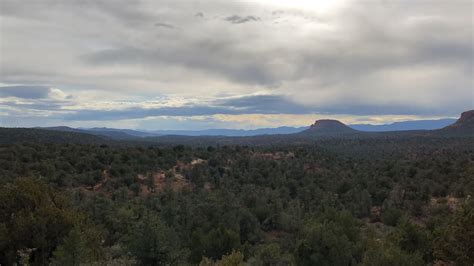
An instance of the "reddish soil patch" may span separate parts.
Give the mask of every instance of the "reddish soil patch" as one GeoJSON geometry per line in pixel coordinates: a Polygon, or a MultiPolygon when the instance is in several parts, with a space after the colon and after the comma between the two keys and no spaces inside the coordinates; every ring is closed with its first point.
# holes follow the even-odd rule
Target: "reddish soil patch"
{"type": "Polygon", "coordinates": [[[450,211],[454,211],[456,210],[458,205],[459,205],[459,198],[457,198],[449,195],[445,197],[432,197],[430,200],[430,205],[433,207],[438,205],[445,204],[447,205],[450,211]]]}
{"type": "Polygon", "coordinates": [[[141,184],[140,187],[140,195],[147,195],[154,192],[163,191],[169,187],[173,192],[177,192],[185,190],[193,190],[194,186],[179,173],[173,173],[173,177],[167,179],[165,172],[161,171],[152,174],[151,176],[139,175],[137,178],[141,184]],[[153,178],[154,189],[150,189],[146,183],[149,178],[153,178]]]}
{"type": "Polygon", "coordinates": [[[453,264],[443,261],[439,260],[436,260],[433,265],[434,266],[452,266],[453,264]]]}
{"type": "Polygon", "coordinates": [[[108,174],[107,170],[103,170],[102,173],[102,181],[101,181],[95,185],[93,186],[92,190],[95,191],[99,191],[107,182],[110,178],[108,174]]]}
{"type": "Polygon", "coordinates": [[[381,210],[382,210],[381,206],[372,206],[370,210],[370,222],[373,223],[380,222],[381,220],[380,216],[381,214],[381,210]]]}
{"type": "Polygon", "coordinates": [[[208,182],[205,182],[203,187],[206,192],[211,192],[212,190],[212,184],[208,182]]]}

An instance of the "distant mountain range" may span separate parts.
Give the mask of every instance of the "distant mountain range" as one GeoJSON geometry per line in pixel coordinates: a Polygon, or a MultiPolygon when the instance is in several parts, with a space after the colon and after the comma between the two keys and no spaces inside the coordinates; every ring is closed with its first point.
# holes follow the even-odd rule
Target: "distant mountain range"
{"type": "Polygon", "coordinates": [[[83,144],[101,144],[114,142],[107,138],[79,132],[69,131],[48,130],[33,128],[0,128],[0,144],[23,143],[23,142],[42,143],[59,143],[64,144],[68,143],[83,144]]]}
{"type": "MultiPolygon", "coordinates": [[[[64,126],[59,126],[55,127],[38,127],[34,129],[44,129],[52,131],[70,132],[79,133],[83,133],[91,135],[100,136],[109,138],[117,140],[125,140],[135,138],[139,136],[136,136],[129,133],[134,130],[122,129],[111,129],[107,128],[97,129],[96,128],[88,129],[73,128],[64,126]]],[[[143,133],[139,131],[135,131],[139,134],[138,132],[143,133]]]]}
{"type": "Polygon", "coordinates": [[[439,129],[447,126],[456,122],[456,119],[445,118],[447,119],[431,120],[420,120],[397,122],[389,124],[378,125],[364,124],[354,124],[348,126],[352,128],[361,131],[377,132],[392,131],[418,130],[430,130],[439,129]]]}
{"type": "MultiPolygon", "coordinates": [[[[301,132],[311,127],[290,127],[264,128],[248,130],[240,129],[217,129],[195,130],[158,130],[150,131],[142,130],[120,129],[102,127],[100,128],[73,128],[62,126],[52,127],[37,128],[59,131],[85,133],[99,136],[103,136],[118,140],[123,140],[137,138],[154,137],[168,135],[195,136],[218,136],[241,137],[263,135],[290,134],[301,132]]],[[[437,120],[421,120],[397,122],[389,124],[378,125],[364,124],[360,124],[344,125],[347,131],[352,128],[359,131],[376,132],[396,131],[417,130],[429,130],[440,129],[456,122],[456,119],[441,119],[437,120]]],[[[325,122],[335,121],[340,122],[336,120],[321,120],[326,126],[330,126],[325,122]]]]}
{"type": "MultiPolygon", "coordinates": [[[[270,128],[263,128],[251,130],[235,129],[218,129],[196,130],[159,130],[148,132],[160,135],[172,135],[195,136],[251,136],[271,134],[292,134],[300,132],[309,128],[309,127],[284,127],[270,128]]],[[[397,122],[389,124],[378,125],[366,124],[353,124],[347,125],[351,128],[361,131],[376,132],[393,131],[416,130],[429,130],[440,129],[456,122],[456,119],[446,118],[447,119],[431,120],[420,120],[397,122]]]]}
{"type": "Polygon", "coordinates": [[[89,131],[90,132],[95,133],[98,135],[111,135],[120,133],[124,134],[126,134],[121,136],[125,138],[128,137],[145,137],[158,136],[163,134],[144,131],[135,130],[127,129],[119,129],[102,127],[100,128],[91,128],[87,129],[81,128],[81,130],[89,131]]]}
{"type": "MultiPolygon", "coordinates": [[[[154,133],[160,135],[173,135],[196,136],[250,136],[272,134],[294,134],[308,129],[310,127],[279,127],[275,128],[263,128],[251,130],[235,129],[220,129],[194,130],[157,130],[148,133],[154,133]]],[[[446,118],[447,119],[431,120],[420,120],[397,122],[389,124],[376,125],[368,124],[349,124],[348,127],[360,131],[377,132],[394,131],[417,130],[429,130],[440,129],[456,122],[456,119],[446,118]]]]}
{"type": "Polygon", "coordinates": [[[284,127],[270,128],[263,128],[250,130],[238,129],[218,129],[196,130],[157,130],[152,132],[159,135],[173,135],[196,136],[253,136],[257,135],[278,134],[291,134],[301,132],[309,127],[284,127]]]}
{"type": "Polygon", "coordinates": [[[424,120],[415,127],[415,121],[402,122],[379,126],[369,125],[371,131],[358,130],[359,126],[367,127],[368,125],[348,126],[339,121],[326,119],[319,120],[309,127],[296,128],[286,127],[251,130],[224,130],[220,129],[199,131],[161,131],[149,132],[126,129],[99,128],[81,129],[67,127],[29,128],[0,128],[0,143],[35,142],[75,143],[128,144],[157,144],[174,145],[179,144],[202,145],[249,145],[306,144],[325,139],[378,139],[424,137],[474,137],[474,109],[462,113],[459,119],[446,126],[442,127],[452,121],[447,119],[437,120],[424,120]],[[186,133],[194,135],[183,135],[186,133]]]}

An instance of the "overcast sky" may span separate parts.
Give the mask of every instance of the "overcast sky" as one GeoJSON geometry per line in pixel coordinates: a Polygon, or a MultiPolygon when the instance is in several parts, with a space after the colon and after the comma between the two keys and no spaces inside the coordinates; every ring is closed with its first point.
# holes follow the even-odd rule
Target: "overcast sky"
{"type": "Polygon", "coordinates": [[[318,118],[335,118],[347,123],[381,123],[420,118],[456,117],[463,111],[474,108],[473,63],[473,0],[410,1],[344,0],[318,1],[314,0],[196,1],[96,1],[0,0],[0,126],[41,126],[64,125],[80,127],[106,126],[111,127],[153,129],[248,128],[309,125],[318,118]]]}

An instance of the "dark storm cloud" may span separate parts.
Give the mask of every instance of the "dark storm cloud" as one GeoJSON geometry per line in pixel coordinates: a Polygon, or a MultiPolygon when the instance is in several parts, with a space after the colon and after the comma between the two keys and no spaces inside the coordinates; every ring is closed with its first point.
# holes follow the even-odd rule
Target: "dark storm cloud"
{"type": "Polygon", "coordinates": [[[251,22],[259,21],[260,19],[259,17],[253,16],[245,16],[233,15],[225,18],[224,19],[224,20],[232,23],[233,24],[240,24],[244,23],[251,22]]]}
{"type": "Polygon", "coordinates": [[[246,110],[250,113],[280,114],[302,114],[306,113],[311,112],[311,109],[299,104],[298,104],[291,100],[279,95],[253,95],[249,96],[238,97],[215,101],[220,106],[225,106],[235,108],[240,108],[246,110]]]}
{"type": "Polygon", "coordinates": [[[315,105],[311,106],[299,104],[285,96],[281,95],[251,95],[249,96],[236,97],[223,100],[217,100],[213,103],[218,106],[227,107],[248,114],[306,114],[310,113],[331,115],[338,114],[373,115],[382,114],[380,115],[403,114],[416,114],[420,115],[433,113],[433,109],[428,109],[396,104],[386,105],[369,104],[363,105],[355,103],[350,103],[326,105],[315,105]]]}
{"type": "Polygon", "coordinates": [[[206,116],[219,114],[230,115],[255,114],[278,114],[290,112],[291,113],[298,112],[298,110],[290,110],[286,107],[280,105],[270,109],[264,109],[260,106],[236,104],[236,106],[222,104],[221,105],[209,106],[202,106],[198,105],[194,106],[169,107],[147,108],[136,107],[117,110],[77,110],[72,113],[58,116],[58,118],[70,121],[86,121],[109,120],[140,119],[149,117],[164,116],[184,117],[201,116],[206,116]],[[278,108],[283,107],[283,109],[278,108]]]}
{"type": "Polygon", "coordinates": [[[10,86],[0,87],[0,97],[14,97],[28,99],[32,99],[47,98],[50,91],[50,87],[40,86],[23,86],[19,85],[21,86],[10,86]]]}

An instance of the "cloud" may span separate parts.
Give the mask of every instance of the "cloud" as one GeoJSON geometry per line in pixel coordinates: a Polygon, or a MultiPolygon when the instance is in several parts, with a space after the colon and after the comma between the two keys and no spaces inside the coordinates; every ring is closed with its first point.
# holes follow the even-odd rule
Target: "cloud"
{"type": "Polygon", "coordinates": [[[259,17],[253,16],[247,16],[243,17],[238,15],[231,15],[233,16],[229,16],[225,18],[224,19],[224,20],[232,23],[233,24],[240,24],[244,23],[251,22],[259,21],[260,19],[259,17]]]}
{"type": "MultiPolygon", "coordinates": [[[[192,101],[182,103],[176,106],[169,106],[162,103],[154,104],[150,104],[150,102],[141,102],[134,103],[132,107],[120,104],[111,109],[98,109],[70,108],[68,113],[59,115],[54,119],[62,119],[66,121],[83,121],[141,119],[151,117],[169,116],[172,117],[193,117],[214,115],[218,114],[225,115],[260,114],[305,113],[308,109],[280,96],[274,95],[246,95],[239,97],[231,97],[224,99],[216,99],[208,100],[203,104],[193,104],[192,101]]],[[[173,100],[167,99],[168,102],[173,100]]]]}
{"type": "Polygon", "coordinates": [[[68,121],[91,121],[135,119],[141,119],[149,117],[167,116],[184,117],[210,115],[218,113],[227,114],[235,114],[240,112],[224,108],[220,108],[204,106],[186,106],[182,107],[171,107],[145,108],[139,107],[116,110],[78,110],[66,115],[61,115],[56,118],[68,121]]]}
{"type": "MultiPolygon", "coordinates": [[[[7,107],[14,113],[24,113],[33,112],[41,116],[50,115],[62,115],[62,111],[64,107],[70,106],[70,103],[62,101],[48,100],[38,100],[34,101],[0,101],[0,106],[7,107]],[[45,112],[37,112],[39,111],[47,111],[45,112]]],[[[6,112],[9,114],[11,113],[6,112]]]]}
{"type": "Polygon", "coordinates": [[[146,65],[161,68],[165,66],[171,67],[172,66],[186,69],[188,71],[204,72],[210,76],[217,78],[223,77],[228,80],[244,84],[274,85],[277,81],[273,74],[260,64],[255,64],[247,60],[247,55],[242,54],[242,57],[237,56],[238,50],[234,56],[232,61],[226,60],[225,56],[228,53],[226,45],[232,45],[234,44],[211,40],[207,40],[199,43],[193,44],[189,47],[163,46],[159,49],[151,47],[124,47],[113,49],[108,49],[95,52],[84,56],[84,60],[91,65],[107,66],[112,64],[129,65],[146,65]]]}
{"type": "Polygon", "coordinates": [[[93,111],[106,111],[105,117],[141,117],[164,114],[181,117],[225,113],[232,115],[253,114],[321,114],[378,115],[388,114],[413,115],[456,115],[462,111],[473,108],[473,48],[472,3],[468,1],[375,1],[367,2],[345,1],[320,8],[317,1],[302,5],[298,0],[287,6],[263,0],[250,2],[224,1],[199,1],[194,4],[177,1],[143,1],[117,4],[109,1],[46,1],[39,3],[24,3],[2,2],[0,12],[2,25],[0,33],[5,41],[1,42],[0,81],[5,86],[47,84],[60,88],[60,92],[46,89],[1,91],[0,97],[14,97],[19,99],[1,104],[6,109],[30,111],[35,108],[52,109],[40,114],[65,111],[93,119],[93,111]],[[183,97],[195,100],[175,109],[142,105],[139,101],[159,96],[183,97]],[[136,102],[133,106],[116,106],[104,109],[105,98],[109,102],[129,101],[136,102]],[[263,95],[255,95],[256,91],[266,91],[263,95]],[[180,30],[164,30],[177,26],[180,30]]]}
{"type": "Polygon", "coordinates": [[[174,29],[177,28],[173,25],[167,23],[161,22],[157,22],[153,25],[155,25],[155,27],[161,27],[170,29],[174,29]]]}
{"type": "Polygon", "coordinates": [[[41,86],[36,86],[21,85],[17,86],[8,86],[0,87],[0,96],[3,97],[12,97],[28,99],[35,99],[44,98],[48,97],[48,96],[50,92],[50,88],[49,87],[41,86]]]}
{"type": "Polygon", "coordinates": [[[157,117],[176,117],[187,118],[218,115],[223,116],[236,116],[249,117],[263,115],[295,115],[320,116],[349,115],[368,116],[401,114],[406,115],[414,114],[423,115],[432,115],[428,109],[414,109],[410,106],[390,105],[379,106],[375,105],[367,105],[349,104],[326,106],[310,106],[299,104],[287,96],[281,95],[263,94],[256,94],[227,97],[182,99],[167,98],[154,100],[134,101],[109,101],[99,102],[95,105],[84,105],[74,97],[61,100],[55,99],[30,99],[26,101],[0,101],[0,106],[6,107],[5,112],[11,116],[16,116],[24,114],[33,115],[40,117],[47,117],[51,120],[68,122],[89,121],[112,121],[142,119],[157,117]]]}
{"type": "Polygon", "coordinates": [[[285,114],[283,113],[292,114],[297,114],[313,112],[315,111],[303,105],[299,104],[284,96],[280,95],[273,95],[267,94],[265,95],[253,95],[225,98],[227,99],[216,100],[216,104],[219,106],[224,106],[232,108],[239,110],[243,110],[244,113],[266,113],[264,114],[274,113],[285,114]]]}

